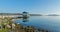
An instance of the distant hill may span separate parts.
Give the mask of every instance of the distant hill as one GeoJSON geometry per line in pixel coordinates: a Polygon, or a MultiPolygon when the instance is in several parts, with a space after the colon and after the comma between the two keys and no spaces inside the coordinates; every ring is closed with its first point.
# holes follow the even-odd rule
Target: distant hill
{"type": "MultiPolygon", "coordinates": [[[[21,13],[0,13],[0,15],[24,15],[21,13]]],[[[43,16],[40,14],[28,14],[31,16],[43,16]]]]}
{"type": "Polygon", "coordinates": [[[58,16],[60,15],[54,14],[49,14],[46,16],[58,16]]]}
{"type": "Polygon", "coordinates": [[[42,14],[30,14],[30,16],[42,16],[42,14]]]}
{"type": "Polygon", "coordinates": [[[0,15],[23,15],[20,13],[0,13],[0,15]]]}

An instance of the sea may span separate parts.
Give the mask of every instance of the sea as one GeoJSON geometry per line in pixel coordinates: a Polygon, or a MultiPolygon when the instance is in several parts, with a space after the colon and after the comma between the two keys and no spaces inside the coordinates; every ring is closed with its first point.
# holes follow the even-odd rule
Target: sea
{"type": "Polygon", "coordinates": [[[37,30],[39,28],[47,30],[50,32],[60,32],[60,16],[31,16],[28,18],[23,18],[14,20],[15,23],[18,23],[24,26],[24,27],[28,26],[32,26],[36,28],[37,30]]]}

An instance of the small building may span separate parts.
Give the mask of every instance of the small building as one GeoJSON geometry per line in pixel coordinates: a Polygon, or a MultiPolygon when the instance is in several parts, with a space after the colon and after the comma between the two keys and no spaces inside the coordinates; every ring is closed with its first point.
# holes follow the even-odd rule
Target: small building
{"type": "Polygon", "coordinates": [[[24,11],[23,14],[23,18],[25,18],[29,17],[29,13],[24,11]]]}

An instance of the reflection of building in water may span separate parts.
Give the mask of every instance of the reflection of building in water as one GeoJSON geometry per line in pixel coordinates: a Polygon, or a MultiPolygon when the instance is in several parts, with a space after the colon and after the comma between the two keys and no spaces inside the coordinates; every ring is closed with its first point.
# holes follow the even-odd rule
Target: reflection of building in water
{"type": "Polygon", "coordinates": [[[25,18],[29,17],[29,13],[27,12],[23,12],[23,18],[25,18]]]}
{"type": "Polygon", "coordinates": [[[28,22],[29,20],[29,18],[23,18],[23,22],[28,22]]]}

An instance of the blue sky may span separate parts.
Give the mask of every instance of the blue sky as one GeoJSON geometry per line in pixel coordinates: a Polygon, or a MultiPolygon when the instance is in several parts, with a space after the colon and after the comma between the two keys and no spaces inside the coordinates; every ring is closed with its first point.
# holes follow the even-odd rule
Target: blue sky
{"type": "Polygon", "coordinates": [[[23,13],[21,12],[26,11],[30,13],[41,14],[51,14],[49,13],[53,14],[52,13],[56,14],[60,14],[60,0],[0,0],[0,13],[23,13]]]}

